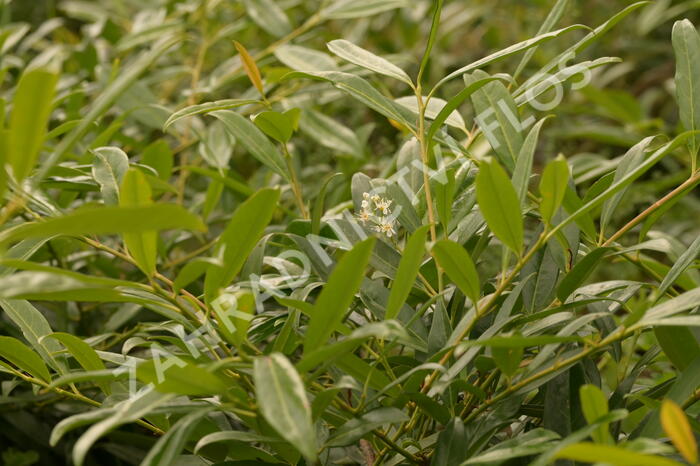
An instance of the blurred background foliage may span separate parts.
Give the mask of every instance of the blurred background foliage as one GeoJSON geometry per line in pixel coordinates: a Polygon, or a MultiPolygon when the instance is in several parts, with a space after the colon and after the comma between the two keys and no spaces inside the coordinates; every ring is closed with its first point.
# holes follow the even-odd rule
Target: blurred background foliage
{"type": "MultiPolygon", "coordinates": [[[[163,124],[173,111],[192,104],[222,99],[258,97],[242,68],[232,40],[245,44],[258,61],[272,104],[304,107],[300,134],[290,147],[299,162],[303,189],[313,197],[326,176],[340,170],[345,178],[328,192],[328,205],[336,205],[350,198],[350,178],[357,170],[378,177],[391,172],[396,153],[408,137],[400,127],[326,85],[304,80],[281,81],[293,62],[290,45],[326,52],[326,42],[342,37],[395,62],[415,76],[429,30],[431,1],[396,1],[406,6],[368,17],[321,20],[316,15],[323,2],[315,0],[275,0],[288,19],[273,27],[261,27],[255,17],[255,0],[0,0],[0,92],[12,90],[26,65],[60,61],[62,72],[58,88],[62,108],[49,128],[59,134],[68,130],[61,124],[80,119],[86,106],[143,50],[165,35],[176,34],[181,38],[148,73],[118,99],[114,107],[80,144],[86,147],[119,146],[135,161],[164,171],[159,196],[199,207],[212,224],[225,219],[244,194],[218,186],[196,170],[172,171],[172,166],[156,166],[154,153],[164,152],[175,158],[175,165],[190,165],[217,170],[229,169],[229,177],[253,190],[269,185],[271,173],[230,141],[220,125],[188,119],[163,132],[163,124]],[[337,137],[329,143],[318,140],[319,126],[337,137]]],[[[645,136],[680,133],[673,80],[676,65],[670,38],[673,21],[687,16],[695,25],[700,21],[700,1],[655,0],[625,19],[574,61],[607,56],[620,57],[625,60],[596,69],[587,88],[568,93],[546,124],[535,159],[543,161],[563,152],[572,164],[580,187],[591,185],[612,161],[645,136]]],[[[442,23],[425,81],[433,83],[452,70],[511,44],[534,36],[553,5],[553,1],[451,0],[445,3],[442,23]]],[[[46,464],[61,464],[69,452],[47,447],[50,429],[58,420],[55,413],[28,395],[26,405],[19,397],[0,407],[0,447],[3,465],[32,465],[40,454],[46,464]]],[[[135,314],[113,314],[109,304],[93,309],[73,303],[44,303],[42,307],[55,330],[90,336],[118,329],[135,314]]],[[[667,157],[636,186],[616,215],[627,219],[682,181],[687,157],[667,157]]],[[[97,189],[80,174],[82,160],[73,154],[74,168],[64,165],[54,168],[44,184],[64,207],[97,189]]],[[[671,240],[683,238],[686,245],[697,235],[700,218],[687,212],[700,212],[700,200],[693,195],[684,197],[657,225],[671,240]]],[[[632,2],[616,0],[572,0],[557,27],[580,23],[594,28],[632,2]]],[[[141,440],[124,430],[93,452],[95,464],[118,464],[130,455],[124,445],[141,440]]],[[[563,50],[562,42],[573,43],[588,32],[581,30],[539,47],[519,82],[563,50]]],[[[80,250],[72,240],[55,240],[41,253],[48,261],[80,250]]],[[[397,98],[407,91],[400,83],[366,75],[384,94],[397,98]]],[[[107,258],[96,256],[89,266],[111,276],[127,275],[107,258]]],[[[634,277],[635,268],[625,263],[597,271],[602,279],[619,276],[634,277]]],[[[488,71],[512,73],[521,57],[515,56],[490,66],[488,71]]],[[[461,90],[459,79],[439,91],[444,99],[461,90]]],[[[14,335],[18,332],[7,322],[1,322],[0,333],[14,335]]],[[[465,121],[473,121],[469,104],[462,111],[465,121]]],[[[328,55],[340,68],[349,66],[328,55]]],[[[175,248],[177,237],[163,247],[175,248]]],[[[290,193],[285,193],[287,204],[294,204],[290,193]]],[[[47,404],[56,401],[47,393],[47,404]]]]}

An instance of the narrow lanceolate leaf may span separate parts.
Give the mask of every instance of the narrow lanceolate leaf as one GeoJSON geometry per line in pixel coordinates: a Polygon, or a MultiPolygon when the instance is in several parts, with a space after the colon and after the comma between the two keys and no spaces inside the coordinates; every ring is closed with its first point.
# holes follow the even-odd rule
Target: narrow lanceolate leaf
{"type": "MultiPolygon", "coordinates": [[[[82,466],[88,451],[97,440],[121,425],[134,422],[143,417],[170,398],[172,395],[165,395],[154,390],[143,390],[110,408],[107,408],[103,411],[99,410],[93,411],[88,414],[83,413],[72,417],[84,415],[89,421],[74,423],[73,428],[88,423],[98,421],[83,433],[74,445],[72,455],[73,463],[77,466],[82,466]],[[90,418],[90,414],[98,415],[90,418]]],[[[54,435],[64,421],[68,421],[72,418],[68,418],[57,425],[52,433],[52,444],[57,443],[60,433],[54,435]]]]}
{"type": "Polygon", "coordinates": [[[49,337],[61,342],[81,366],[88,371],[101,370],[105,370],[105,365],[92,347],[79,338],[71,334],[60,332],[55,332],[48,336],[49,337]]]}
{"type": "Polygon", "coordinates": [[[217,375],[205,368],[188,361],[183,360],[175,356],[146,360],[136,367],[136,376],[145,383],[154,385],[155,389],[160,392],[180,395],[201,396],[224,394],[229,388],[227,382],[217,375]]]}
{"type": "Polygon", "coordinates": [[[0,357],[10,362],[22,371],[26,372],[39,379],[49,382],[51,378],[48,370],[41,358],[22,342],[12,337],[0,336],[0,357]]]}
{"type": "Polygon", "coordinates": [[[362,67],[383,75],[395,78],[413,87],[411,79],[402,69],[387,60],[372,53],[346,40],[340,39],[329,42],[327,46],[330,51],[342,58],[350,62],[362,67]]]}
{"type": "Polygon", "coordinates": [[[249,79],[253,85],[264,98],[265,95],[261,75],[255,61],[244,46],[240,43],[234,40],[234,45],[239,53],[243,67],[249,79]]]}
{"type": "MultiPolygon", "coordinates": [[[[147,231],[140,233],[127,233],[123,235],[124,244],[140,269],[149,277],[155,274],[157,254],[157,241],[158,239],[156,231],[147,231]]],[[[120,186],[120,206],[127,207],[131,207],[148,206],[152,204],[150,185],[143,174],[139,170],[131,168],[126,173],[120,186]]]]}
{"type": "Polygon", "coordinates": [[[586,26],[578,25],[573,25],[568,27],[543,34],[512,45],[506,48],[487,56],[461,68],[451,73],[442,79],[436,84],[436,88],[448,81],[464,74],[481,68],[485,65],[538,45],[547,41],[555,38],[567,32],[583,28],[586,26]]]}
{"type": "Polygon", "coordinates": [[[391,290],[386,308],[385,319],[388,320],[393,319],[398,315],[399,311],[406,300],[413,286],[419,270],[425,250],[425,242],[429,226],[426,225],[415,231],[408,240],[405,248],[396,274],[392,283],[391,290]]]}
{"type": "Polygon", "coordinates": [[[568,459],[593,464],[603,462],[620,466],[635,466],[639,465],[650,466],[681,466],[681,463],[659,456],[640,453],[631,450],[627,450],[621,447],[609,445],[601,445],[588,442],[582,442],[569,445],[560,450],[555,456],[555,458],[568,459]]]}
{"type": "Polygon", "coordinates": [[[365,270],[374,246],[375,238],[369,238],[357,244],[339,260],[314,305],[311,317],[304,341],[304,352],[308,353],[325,344],[339,323],[341,323],[349,308],[364,276],[365,270]]]}
{"type": "Polygon", "coordinates": [[[606,247],[601,247],[590,252],[571,269],[558,286],[557,291],[557,296],[560,301],[564,302],[575,290],[581,286],[586,279],[595,269],[595,268],[602,259],[611,249],[606,247]]]}
{"type": "Polygon", "coordinates": [[[169,466],[176,463],[176,460],[202,419],[215,409],[211,406],[198,408],[179,419],[154,445],[140,464],[140,466],[169,466]]]}
{"type": "Polygon", "coordinates": [[[439,240],[433,247],[431,252],[440,266],[443,268],[449,277],[462,292],[476,305],[480,295],[480,280],[475,266],[467,251],[460,245],[450,240],[439,240]]]}
{"type": "Polygon", "coordinates": [[[696,440],[687,417],[682,409],[674,402],[666,398],[662,404],[660,414],[661,423],[664,431],[676,448],[686,460],[691,464],[698,464],[698,450],[696,440]]]}
{"type": "MultiPolygon", "coordinates": [[[[680,118],[686,130],[700,130],[700,37],[695,27],[688,19],[675,22],[672,32],[672,41],[676,59],[676,70],[675,79],[677,100],[679,107],[680,118]]],[[[700,147],[700,136],[695,136],[689,140],[689,147],[695,157],[700,147]]]]}
{"type": "Polygon", "coordinates": [[[248,119],[237,113],[227,110],[218,110],[210,114],[222,121],[226,129],[252,156],[287,180],[289,180],[285,161],[282,155],[272,143],[255,124],[248,119]]]}
{"type": "Polygon", "coordinates": [[[549,224],[562,202],[565,194],[569,178],[569,172],[568,165],[564,157],[560,155],[546,166],[543,172],[539,185],[539,189],[541,197],[540,210],[543,220],[549,224]]]}
{"type": "Polygon", "coordinates": [[[456,464],[460,464],[469,457],[469,454],[463,446],[469,441],[469,436],[465,429],[464,423],[460,417],[455,417],[449,423],[443,431],[439,434],[434,457],[431,463],[434,466],[451,466],[456,464]]]}
{"type": "Polygon", "coordinates": [[[258,405],[261,412],[266,421],[276,430],[279,435],[300,451],[309,464],[313,464],[317,457],[316,436],[312,421],[310,404],[307,398],[303,382],[296,370],[286,357],[278,353],[274,353],[269,356],[256,358],[254,362],[253,377],[258,405]]]}
{"type": "Polygon", "coordinates": [[[17,181],[21,181],[28,176],[35,164],[46,134],[48,121],[51,111],[53,97],[58,74],[45,69],[33,69],[24,72],[21,77],[13,100],[13,107],[9,122],[9,130],[7,134],[7,160],[17,181]]]}
{"type": "Polygon", "coordinates": [[[661,297],[685,271],[693,262],[698,255],[700,255],[700,235],[693,242],[678,259],[671,268],[659,286],[657,293],[658,297],[661,297]]]}
{"type": "MultiPolygon", "coordinates": [[[[639,166],[644,159],[645,152],[650,144],[654,141],[655,137],[651,136],[644,139],[629,149],[627,153],[623,156],[614,173],[613,184],[624,178],[629,173],[639,166]]],[[[600,230],[604,232],[608,223],[611,219],[616,209],[629,187],[617,193],[605,202],[602,209],[600,219],[600,230]]]]}
{"type": "Polygon", "coordinates": [[[512,181],[522,205],[524,205],[527,198],[528,186],[532,170],[534,155],[538,140],[540,131],[547,118],[547,116],[537,122],[528,133],[524,140],[516,160],[515,167],[513,172],[512,181]]]}
{"type": "Polygon", "coordinates": [[[256,24],[275,37],[281,37],[289,34],[292,30],[292,26],[284,11],[278,6],[278,2],[271,0],[243,0],[246,12],[256,24]]]}
{"type": "Polygon", "coordinates": [[[219,110],[225,110],[242,106],[259,102],[258,100],[244,99],[224,99],[185,107],[172,114],[166,121],[163,126],[163,131],[167,130],[174,123],[184,118],[200,114],[204,114],[219,110]]]}
{"type": "MultiPolygon", "coordinates": [[[[522,133],[522,124],[519,118],[517,106],[513,98],[503,83],[499,81],[494,81],[488,83],[480,89],[476,90],[471,96],[472,101],[476,115],[475,120],[501,162],[510,170],[514,168],[516,159],[522,147],[524,140],[522,133]]],[[[487,79],[490,75],[478,69],[472,75],[465,78],[465,84],[471,85],[482,80],[487,79]]]]}
{"type": "Polygon", "coordinates": [[[496,237],[517,254],[521,253],[523,246],[523,221],[520,210],[520,202],[511,182],[506,173],[495,159],[489,158],[479,165],[479,172],[476,179],[476,190],[479,207],[489,227],[496,237]]]}
{"type": "Polygon", "coordinates": [[[61,349],[58,343],[44,337],[54,332],[45,316],[29,302],[22,300],[0,300],[0,305],[9,319],[13,321],[20,329],[25,339],[49,366],[61,372],[65,371],[63,364],[55,358],[55,354],[61,349]]]}
{"type": "Polygon", "coordinates": [[[332,19],[346,19],[359,18],[371,16],[390,10],[407,6],[410,4],[407,0],[335,0],[328,5],[321,13],[323,18],[332,19]]]}
{"type": "Polygon", "coordinates": [[[411,111],[393,101],[385,96],[364,79],[358,76],[348,73],[332,71],[326,72],[299,72],[289,73],[284,79],[290,79],[300,77],[304,77],[329,82],[339,89],[376,111],[390,119],[397,121],[406,127],[410,127],[414,126],[415,118],[411,111]]]}
{"type": "Polygon", "coordinates": [[[259,191],[239,206],[234,213],[229,223],[219,239],[216,252],[222,256],[222,266],[212,265],[207,270],[205,281],[205,293],[208,299],[215,297],[216,292],[219,288],[227,286],[239,272],[257,242],[271,219],[277,204],[279,196],[279,191],[272,189],[264,189],[259,191]]]}
{"type": "MultiPolygon", "coordinates": [[[[75,359],[85,371],[98,371],[107,369],[104,364],[94,349],[81,339],[71,334],[61,332],[57,332],[45,337],[59,341],[75,359]]],[[[104,393],[110,394],[110,387],[108,383],[103,383],[98,381],[97,383],[104,393]]]]}
{"type": "MultiPolygon", "coordinates": [[[[608,402],[603,393],[599,388],[590,384],[581,387],[579,391],[582,410],[585,418],[588,424],[594,424],[602,417],[608,413],[608,402]]],[[[598,443],[611,443],[612,439],[608,430],[607,424],[601,424],[592,434],[593,439],[598,443]]]]}
{"type": "Polygon", "coordinates": [[[48,237],[58,235],[79,235],[129,233],[138,233],[156,230],[183,229],[206,231],[206,227],[199,218],[180,206],[172,204],[155,204],[149,206],[127,207],[115,206],[97,207],[84,207],[62,216],[52,217],[44,221],[26,223],[4,231],[0,235],[0,244],[32,237],[48,237]]]}
{"type": "Polygon", "coordinates": [[[490,82],[498,79],[503,80],[509,78],[504,73],[475,80],[469,84],[456,95],[448,100],[447,102],[436,116],[427,133],[426,140],[431,141],[435,134],[451,115],[453,115],[460,105],[475,92],[490,82]]]}
{"type": "Polygon", "coordinates": [[[107,205],[115,205],[119,204],[119,187],[128,169],[129,165],[128,156],[121,149],[114,147],[101,147],[93,151],[94,157],[92,171],[93,177],[99,185],[103,200],[107,205]]]}
{"type": "Polygon", "coordinates": [[[403,422],[408,420],[408,416],[402,411],[396,408],[390,407],[376,409],[365,414],[358,418],[352,419],[339,427],[327,442],[326,446],[331,447],[344,446],[352,444],[374,429],[387,425],[403,422]]]}

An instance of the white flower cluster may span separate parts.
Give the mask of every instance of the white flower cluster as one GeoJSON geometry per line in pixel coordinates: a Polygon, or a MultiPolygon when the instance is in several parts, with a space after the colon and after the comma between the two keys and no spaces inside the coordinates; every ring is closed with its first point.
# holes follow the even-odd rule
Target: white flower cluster
{"type": "Polygon", "coordinates": [[[357,216],[359,221],[364,224],[368,223],[372,225],[372,229],[377,232],[386,235],[389,239],[396,234],[394,227],[394,219],[390,217],[391,212],[390,208],[392,201],[381,197],[375,194],[371,195],[365,191],[361,205],[362,210],[357,216]]]}

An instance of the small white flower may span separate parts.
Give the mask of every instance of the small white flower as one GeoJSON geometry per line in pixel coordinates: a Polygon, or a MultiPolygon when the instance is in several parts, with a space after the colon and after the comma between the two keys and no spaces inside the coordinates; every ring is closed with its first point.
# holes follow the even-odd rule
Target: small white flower
{"type": "Polygon", "coordinates": [[[385,235],[390,238],[396,234],[393,225],[393,221],[389,219],[382,218],[379,222],[374,228],[374,230],[385,235]]]}
{"type": "Polygon", "coordinates": [[[367,209],[369,206],[369,201],[367,200],[363,200],[362,199],[361,204],[362,209],[367,209]]]}
{"type": "Polygon", "coordinates": [[[365,209],[363,209],[358,215],[357,213],[358,220],[363,223],[364,223],[368,222],[371,218],[371,212],[370,212],[365,209]]]}
{"type": "Polygon", "coordinates": [[[384,216],[388,215],[391,213],[390,209],[389,209],[392,202],[391,200],[385,199],[381,199],[380,201],[376,203],[376,208],[381,211],[384,216]]]}

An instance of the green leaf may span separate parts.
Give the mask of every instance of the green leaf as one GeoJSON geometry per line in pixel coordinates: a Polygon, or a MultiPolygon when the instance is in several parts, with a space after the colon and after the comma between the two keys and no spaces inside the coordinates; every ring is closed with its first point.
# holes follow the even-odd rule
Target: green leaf
{"type": "Polygon", "coordinates": [[[337,0],[320,12],[322,17],[329,19],[350,19],[371,16],[390,10],[408,6],[407,0],[337,0]]]}
{"type": "Polygon", "coordinates": [[[24,344],[15,338],[4,336],[0,336],[0,357],[9,361],[19,369],[28,373],[34,377],[41,379],[47,382],[51,380],[50,374],[46,366],[40,357],[24,344]]]}
{"type": "Polygon", "coordinates": [[[469,440],[464,424],[461,418],[455,417],[447,425],[445,429],[439,434],[434,457],[431,463],[432,466],[450,466],[460,464],[469,457],[469,452],[464,447],[468,444],[469,440]]]}
{"type": "Polygon", "coordinates": [[[618,466],[681,466],[681,463],[658,456],[645,454],[632,451],[616,446],[595,444],[587,442],[583,442],[566,446],[557,453],[554,457],[590,463],[609,463],[618,466]]]}
{"type": "Polygon", "coordinates": [[[483,68],[485,65],[538,45],[545,42],[556,38],[561,35],[574,30],[585,28],[585,26],[579,25],[574,25],[543,34],[538,35],[534,37],[510,46],[476,61],[457,70],[444,77],[435,85],[434,90],[446,82],[471,71],[483,68]]]}
{"type": "Polygon", "coordinates": [[[163,139],[159,139],[148,145],[143,151],[141,158],[141,163],[154,169],[158,174],[159,179],[166,181],[169,179],[172,173],[173,165],[173,159],[174,155],[167,142],[163,139]]]}
{"type": "Polygon", "coordinates": [[[151,390],[145,390],[117,404],[112,408],[83,413],[84,417],[80,418],[80,414],[64,420],[55,427],[51,439],[54,446],[60,438],[61,428],[64,421],[69,421],[74,417],[78,418],[78,422],[72,428],[77,427],[95,421],[99,421],[82,434],[74,445],[72,457],[75,466],[82,466],[88,451],[97,440],[121,425],[134,422],[144,416],[169,399],[171,395],[167,395],[151,390]]]}
{"type": "Polygon", "coordinates": [[[385,408],[379,408],[368,412],[357,418],[353,418],[342,425],[336,430],[326,443],[325,447],[338,447],[353,444],[369,432],[377,428],[390,424],[395,424],[407,421],[409,418],[404,412],[396,408],[390,407],[385,408]]]}
{"type": "Polygon", "coordinates": [[[187,414],[180,419],[162,435],[149,451],[145,458],[141,461],[140,466],[169,466],[175,464],[177,458],[185,447],[187,443],[202,419],[214,410],[214,407],[209,406],[202,408],[198,408],[187,414]]]}
{"type": "Polygon", "coordinates": [[[348,310],[361,283],[375,243],[375,238],[369,238],[358,243],[338,261],[316,301],[314,305],[312,314],[304,340],[304,352],[308,353],[325,344],[337,325],[341,323],[348,310]]]}
{"type": "Polygon", "coordinates": [[[286,44],[275,49],[274,54],[278,60],[288,67],[296,71],[337,71],[338,67],[334,59],[326,53],[296,45],[286,44]]]}
{"type": "Polygon", "coordinates": [[[538,121],[532,128],[524,140],[516,160],[512,178],[512,182],[522,205],[524,205],[527,198],[528,187],[530,180],[534,158],[534,154],[536,149],[540,131],[547,118],[547,116],[538,121]]]}
{"type": "Polygon", "coordinates": [[[499,74],[491,76],[473,81],[455,96],[449,99],[439,112],[434,118],[432,123],[429,128],[425,140],[432,141],[435,134],[451,115],[453,115],[460,105],[475,92],[487,84],[495,80],[508,80],[508,76],[504,74],[499,74]]]}
{"type": "Polygon", "coordinates": [[[99,185],[105,204],[111,205],[115,205],[119,204],[119,187],[121,182],[129,167],[129,163],[128,156],[121,149],[114,147],[103,147],[93,150],[94,157],[92,171],[93,177],[99,185]]]}
{"type": "Polygon", "coordinates": [[[654,334],[659,345],[672,364],[680,370],[685,370],[700,354],[700,345],[694,333],[689,327],[681,326],[657,326],[653,328],[654,334]]]}
{"type": "Polygon", "coordinates": [[[64,137],[59,144],[41,165],[35,178],[39,180],[43,179],[58,161],[70,151],[93,126],[102,115],[107,112],[118,98],[135,83],[138,78],[167,50],[180,40],[179,37],[167,36],[155,43],[151,49],[144,52],[133,61],[127,65],[93,102],[90,109],[79,125],[64,137]]]}
{"type": "Polygon", "coordinates": [[[660,321],[667,318],[700,305],[700,288],[696,288],[678,296],[656,305],[647,310],[643,318],[637,325],[639,326],[652,324],[656,321],[660,321]]]}
{"type": "MultiPolygon", "coordinates": [[[[695,27],[687,18],[674,23],[672,34],[672,40],[676,61],[676,71],[675,78],[676,92],[681,122],[686,130],[700,130],[700,37],[695,27]]],[[[700,146],[700,136],[695,136],[689,140],[689,146],[693,157],[697,157],[698,150],[700,146]]]]}
{"type": "Polygon", "coordinates": [[[657,299],[663,296],[666,292],[687,269],[700,254],[700,237],[699,235],[675,262],[660,284],[657,291],[657,299]]]}
{"type": "Polygon", "coordinates": [[[590,252],[573,267],[560,283],[557,289],[557,296],[559,300],[563,302],[578,288],[579,288],[595,269],[598,264],[612,248],[605,247],[597,248],[590,252]]]}
{"type": "Polygon", "coordinates": [[[229,223],[217,242],[217,257],[221,254],[222,266],[213,265],[208,268],[205,279],[205,294],[209,300],[214,298],[219,288],[227,286],[240,271],[247,258],[255,246],[271,219],[276,208],[279,197],[279,191],[272,189],[262,189],[241,204],[234,212],[229,223]]]}
{"type": "Polygon", "coordinates": [[[467,251],[460,245],[450,240],[440,240],[434,244],[431,253],[437,262],[445,271],[449,277],[455,284],[472,302],[476,306],[480,297],[481,289],[479,277],[474,263],[467,251]]]}
{"type": "MultiPolygon", "coordinates": [[[[424,116],[426,120],[431,120],[436,118],[448,103],[444,100],[436,97],[427,98],[427,96],[423,96],[423,102],[425,106],[424,116]]],[[[443,121],[447,125],[460,129],[463,133],[467,133],[466,124],[462,116],[457,110],[453,110],[443,121]]],[[[414,95],[409,95],[395,99],[395,102],[408,109],[416,115],[416,117],[420,115],[420,112],[416,96],[414,95]]]]}
{"type": "MultiPolygon", "coordinates": [[[[503,83],[499,81],[492,81],[474,92],[471,97],[476,115],[475,120],[478,125],[495,152],[500,162],[512,171],[523,144],[522,125],[519,118],[518,109],[513,98],[503,83]]],[[[488,79],[490,75],[478,69],[471,76],[465,77],[465,84],[470,85],[488,79]]]]}
{"type": "Polygon", "coordinates": [[[79,208],[63,216],[51,217],[44,221],[24,223],[14,228],[3,231],[0,235],[0,244],[32,237],[47,237],[59,235],[73,236],[95,234],[138,233],[157,230],[182,229],[205,231],[206,227],[198,217],[178,205],[170,204],[153,204],[155,205],[133,207],[111,206],[98,207],[88,206],[79,208]]]}
{"type": "Polygon", "coordinates": [[[283,113],[272,111],[266,111],[260,113],[253,118],[255,125],[266,134],[277,141],[283,143],[288,142],[294,131],[292,123],[290,120],[289,116],[283,113]]]}
{"type": "Polygon", "coordinates": [[[513,346],[509,347],[503,346],[494,346],[491,351],[494,361],[501,372],[508,377],[512,377],[516,373],[520,366],[524,352],[524,351],[522,346],[513,346]]]}
{"type": "MultiPolygon", "coordinates": [[[[148,231],[141,233],[127,233],[123,235],[124,243],[129,253],[134,259],[139,267],[147,276],[151,277],[155,273],[157,256],[157,243],[158,239],[156,231],[148,231]]],[[[152,205],[151,189],[145,177],[139,170],[132,168],[127,171],[120,186],[120,206],[125,207],[139,207],[152,205]]]]}
{"type": "Polygon", "coordinates": [[[540,181],[539,188],[541,199],[539,208],[544,221],[549,224],[560,206],[564,198],[569,179],[569,170],[567,162],[561,154],[556,159],[547,164],[544,170],[540,181]]]}
{"type": "Polygon", "coordinates": [[[492,157],[480,163],[479,172],[476,178],[476,190],[479,207],[487,224],[495,236],[518,255],[522,252],[523,244],[523,221],[520,210],[520,202],[511,182],[503,168],[492,157]]]}
{"type": "MultiPolygon", "coordinates": [[[[551,7],[547,16],[536,33],[539,35],[549,32],[561,18],[568,5],[569,0],[557,0],[553,7],[551,7]]],[[[518,66],[513,74],[513,78],[517,78],[524,69],[536,51],[538,47],[532,47],[526,51],[518,66]]]]}
{"type": "Polygon", "coordinates": [[[309,464],[314,463],[317,458],[316,436],[312,421],[311,407],[307,398],[303,382],[292,364],[281,353],[274,353],[269,356],[255,358],[253,370],[253,379],[259,408],[266,421],[276,430],[278,434],[296,448],[306,459],[309,464]]]}
{"type": "Polygon", "coordinates": [[[244,7],[245,11],[257,25],[273,36],[278,38],[289,34],[292,30],[292,26],[287,16],[274,0],[243,0],[244,7]]]}
{"type": "Polygon", "coordinates": [[[500,443],[477,456],[472,457],[461,465],[464,466],[473,465],[498,464],[507,464],[509,459],[526,457],[549,450],[557,443],[553,442],[560,437],[554,432],[540,428],[537,428],[521,434],[500,443]]]}
{"type": "Polygon", "coordinates": [[[386,306],[385,320],[390,320],[395,318],[408,297],[418,274],[423,257],[425,253],[425,243],[429,226],[422,226],[412,234],[406,243],[400,263],[392,284],[390,294],[386,306]]]}
{"type": "Polygon", "coordinates": [[[7,135],[7,151],[6,159],[11,167],[17,182],[27,177],[35,165],[47,131],[47,126],[51,112],[55,87],[58,79],[58,75],[46,69],[36,68],[24,72],[19,80],[13,101],[13,107],[9,122],[9,127],[7,135]]]}
{"type": "Polygon", "coordinates": [[[90,371],[105,370],[105,365],[92,347],[79,338],[71,334],[60,332],[56,332],[47,336],[62,343],[71,354],[85,370],[90,371]]]}
{"type": "MultiPolygon", "coordinates": [[[[588,384],[580,387],[579,392],[581,403],[581,407],[586,421],[590,424],[595,423],[602,417],[608,413],[608,401],[602,391],[598,387],[588,384]]],[[[608,430],[608,424],[602,424],[591,434],[596,443],[612,443],[612,438],[608,430]]]]}
{"type": "MultiPolygon", "coordinates": [[[[629,149],[627,153],[621,159],[614,173],[612,184],[617,182],[634,169],[639,166],[644,159],[644,154],[648,147],[653,141],[655,137],[647,137],[629,149]]],[[[600,230],[604,231],[613,214],[629,187],[627,187],[618,192],[604,203],[601,214],[600,221],[600,230]]]]}
{"type": "Polygon", "coordinates": [[[259,129],[249,120],[236,112],[225,110],[218,110],[211,113],[211,115],[222,121],[227,131],[235,137],[236,141],[240,143],[252,156],[288,181],[289,181],[289,176],[283,156],[259,129]]]}
{"type": "MultiPolygon", "coordinates": [[[[106,369],[105,365],[92,347],[79,338],[71,334],[60,332],[56,332],[46,336],[62,343],[68,351],[75,359],[85,371],[102,371],[106,369]]],[[[110,394],[109,384],[105,383],[97,382],[103,392],[108,395],[110,394]]]]}
{"type": "Polygon", "coordinates": [[[304,77],[331,83],[337,88],[351,96],[374,110],[390,119],[394,120],[409,128],[414,126],[415,117],[411,111],[389,99],[376,89],[368,82],[362,78],[349,73],[329,71],[331,72],[294,72],[286,75],[284,79],[291,79],[299,77],[304,77]]]}
{"type": "Polygon", "coordinates": [[[582,206],[566,218],[555,227],[557,231],[584,216],[593,209],[597,207],[611,197],[625,188],[646,172],[668,154],[679,147],[687,138],[692,136],[693,132],[686,132],[679,135],[671,141],[663,145],[655,151],[634,169],[605,189],[604,191],[588,201],[582,206]]]}
{"type": "Polygon", "coordinates": [[[136,367],[136,376],[145,383],[152,383],[159,392],[181,395],[202,396],[223,394],[228,391],[229,384],[221,378],[206,368],[173,356],[144,361],[136,367]]]}
{"type": "Polygon", "coordinates": [[[60,351],[60,345],[56,342],[43,338],[54,332],[49,323],[42,313],[27,301],[21,300],[0,300],[0,307],[2,307],[6,314],[20,329],[24,337],[45,362],[59,372],[65,372],[64,365],[55,359],[54,355],[60,351]]]}
{"type": "Polygon", "coordinates": [[[177,111],[170,116],[163,125],[163,131],[165,131],[174,123],[184,118],[200,114],[204,114],[219,110],[225,110],[251,104],[258,103],[258,100],[244,99],[226,99],[188,106],[177,111]]]}
{"type": "Polygon", "coordinates": [[[340,57],[352,63],[367,69],[386,76],[392,77],[413,87],[412,79],[402,69],[385,59],[374,54],[344,39],[332,40],[327,45],[329,50],[340,57]]]}

